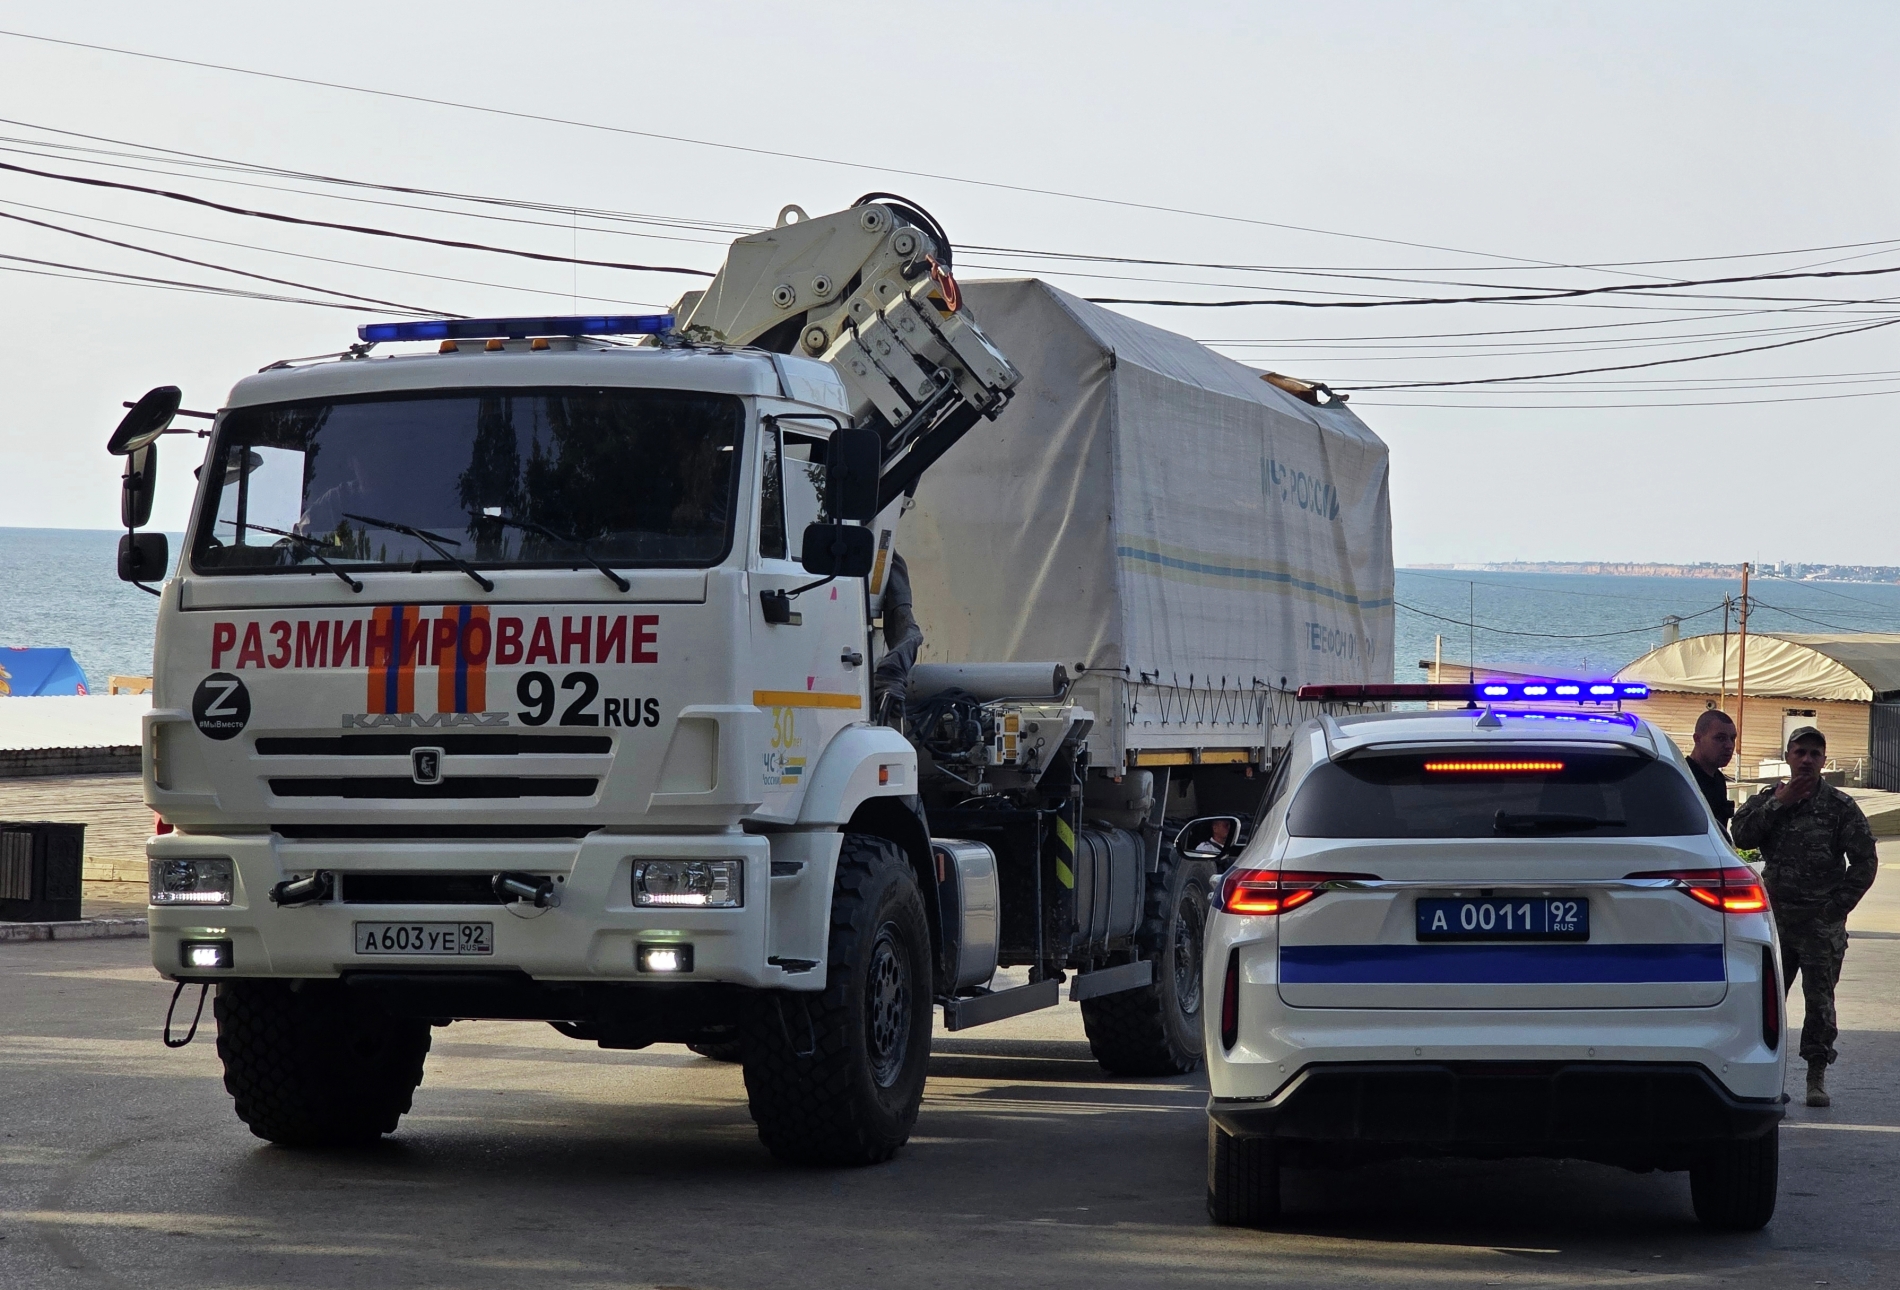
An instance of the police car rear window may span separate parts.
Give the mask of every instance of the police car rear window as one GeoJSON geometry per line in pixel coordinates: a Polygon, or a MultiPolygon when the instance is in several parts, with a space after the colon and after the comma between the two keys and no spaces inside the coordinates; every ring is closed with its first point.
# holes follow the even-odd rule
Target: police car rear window
{"type": "Polygon", "coordinates": [[[1288,812],[1288,830],[1295,836],[1328,838],[1635,837],[1699,835],[1710,826],[1705,806],[1683,774],[1672,765],[1635,754],[1562,747],[1494,746],[1362,755],[1320,765],[1302,783],[1288,812]]]}

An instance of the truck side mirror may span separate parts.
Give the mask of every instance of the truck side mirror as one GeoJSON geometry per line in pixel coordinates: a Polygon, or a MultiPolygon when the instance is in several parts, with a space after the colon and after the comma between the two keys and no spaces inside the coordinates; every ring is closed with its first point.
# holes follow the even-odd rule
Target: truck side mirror
{"type": "Polygon", "coordinates": [[[149,442],[127,454],[122,479],[121,516],[123,526],[129,530],[141,527],[149,520],[155,497],[157,449],[157,442],[149,442]]]}
{"type": "Polygon", "coordinates": [[[822,577],[864,577],[872,570],[875,553],[874,537],[870,529],[837,523],[807,525],[802,536],[801,562],[807,573],[822,577]]]}
{"type": "Polygon", "coordinates": [[[1188,858],[1211,859],[1225,867],[1223,863],[1239,853],[1240,849],[1241,820],[1235,816],[1210,816],[1195,819],[1183,826],[1177,834],[1174,843],[1177,854],[1188,858]]]}
{"type": "Polygon", "coordinates": [[[867,428],[840,428],[832,434],[826,453],[826,513],[835,520],[870,521],[878,515],[878,487],[883,458],[883,439],[876,430],[867,428]]]}
{"type": "Polygon", "coordinates": [[[179,409],[182,397],[180,389],[175,386],[161,386],[148,391],[126,413],[108,441],[107,450],[111,455],[127,455],[152,443],[167,430],[179,409]]]}
{"type": "Polygon", "coordinates": [[[169,545],[167,535],[157,532],[126,533],[121,537],[118,550],[118,575],[122,581],[141,583],[162,581],[166,574],[169,562],[169,545]]]}

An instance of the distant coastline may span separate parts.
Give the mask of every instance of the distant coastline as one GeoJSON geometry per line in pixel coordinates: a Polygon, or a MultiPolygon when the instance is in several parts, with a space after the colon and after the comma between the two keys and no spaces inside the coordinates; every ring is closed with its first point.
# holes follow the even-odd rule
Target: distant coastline
{"type": "MultiPolygon", "coordinates": [[[[1412,563],[1400,567],[1423,572],[1472,572],[1679,578],[1736,581],[1741,577],[1741,564],[1694,563],[1688,564],[1638,562],[1544,562],[1412,563]]],[[[1789,563],[1765,563],[1754,567],[1757,573],[1784,579],[1821,582],[1900,583],[1900,566],[1789,563]]]]}

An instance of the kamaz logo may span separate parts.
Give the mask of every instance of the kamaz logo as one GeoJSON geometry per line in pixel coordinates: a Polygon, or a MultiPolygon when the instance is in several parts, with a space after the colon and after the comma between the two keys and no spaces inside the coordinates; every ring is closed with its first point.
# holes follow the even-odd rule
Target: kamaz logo
{"type": "Polygon", "coordinates": [[[426,714],[415,713],[345,714],[341,717],[342,729],[424,728],[478,726],[506,726],[510,724],[510,712],[458,713],[454,712],[426,714]]]}

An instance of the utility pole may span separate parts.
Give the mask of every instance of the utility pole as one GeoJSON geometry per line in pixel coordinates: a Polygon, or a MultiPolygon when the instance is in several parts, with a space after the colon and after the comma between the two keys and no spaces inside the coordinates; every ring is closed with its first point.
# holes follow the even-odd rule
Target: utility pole
{"type": "Polygon", "coordinates": [[[1723,646],[1722,651],[1718,706],[1721,710],[1726,711],[1726,691],[1729,641],[1731,626],[1732,597],[1725,595],[1724,606],[1723,646]]]}
{"type": "Polygon", "coordinates": [[[1475,684],[1475,582],[1468,582],[1468,684],[1475,684]]]}
{"type": "Polygon", "coordinates": [[[1436,633],[1435,638],[1433,667],[1430,680],[1435,683],[1442,681],[1442,657],[1443,633],[1436,633]]]}
{"type": "Polygon", "coordinates": [[[1737,730],[1737,775],[1740,776],[1744,729],[1747,628],[1749,609],[1748,585],[1751,568],[1750,563],[1744,562],[1742,566],[1739,625],[1737,711],[1735,719],[1737,730]]]}

